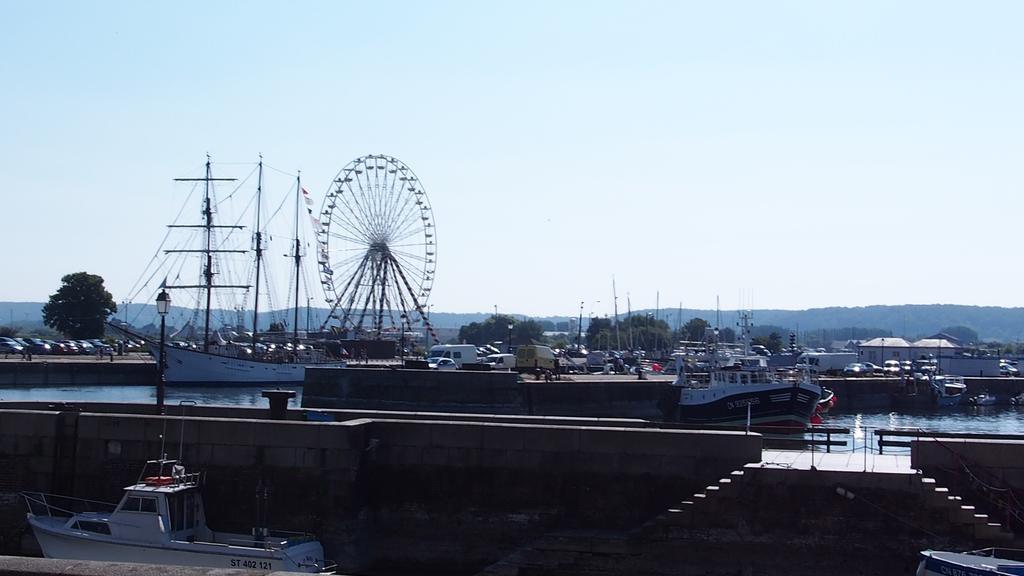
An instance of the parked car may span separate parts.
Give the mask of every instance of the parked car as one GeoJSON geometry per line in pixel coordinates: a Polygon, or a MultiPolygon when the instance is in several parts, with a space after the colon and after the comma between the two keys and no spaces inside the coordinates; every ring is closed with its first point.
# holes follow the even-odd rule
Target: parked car
{"type": "Polygon", "coordinates": [[[1001,376],[1006,376],[1015,377],[1019,375],[1019,369],[1016,367],[1008,363],[1001,363],[999,366],[1001,376]]]}
{"type": "Polygon", "coordinates": [[[11,354],[16,354],[21,355],[25,349],[21,345],[16,343],[12,341],[0,341],[0,354],[8,355],[11,354]]]}
{"type": "Polygon", "coordinates": [[[896,360],[887,360],[883,362],[883,373],[888,376],[897,376],[901,374],[902,369],[900,361],[896,360]]]}
{"type": "Polygon", "coordinates": [[[886,370],[882,367],[874,364],[870,362],[861,363],[868,375],[884,375],[886,370]]]}
{"type": "Polygon", "coordinates": [[[915,371],[924,375],[932,375],[938,372],[937,362],[934,360],[919,360],[915,362],[915,371]]]}
{"type": "Polygon", "coordinates": [[[29,346],[26,348],[33,354],[42,354],[44,355],[52,353],[52,347],[45,341],[38,338],[28,338],[29,346]]]}
{"type": "Polygon", "coordinates": [[[74,341],[68,340],[62,340],[57,343],[61,345],[63,354],[79,354],[80,352],[78,345],[74,341]]]}
{"type": "Polygon", "coordinates": [[[456,370],[458,367],[454,360],[450,358],[428,358],[428,365],[431,369],[442,370],[456,370]]]}
{"type": "Polygon", "coordinates": [[[842,372],[843,375],[849,377],[855,377],[869,375],[870,371],[866,369],[862,363],[850,363],[845,366],[842,372]]]}

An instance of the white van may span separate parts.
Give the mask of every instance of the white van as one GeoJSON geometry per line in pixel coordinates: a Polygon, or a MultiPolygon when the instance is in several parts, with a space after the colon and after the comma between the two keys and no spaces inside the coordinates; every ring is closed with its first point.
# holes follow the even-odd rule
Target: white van
{"type": "Polygon", "coordinates": [[[461,344],[457,345],[435,345],[431,347],[428,353],[427,361],[436,363],[437,359],[444,358],[449,358],[454,361],[460,369],[464,363],[477,363],[478,359],[476,346],[467,344],[461,344]]]}
{"type": "Polygon", "coordinates": [[[851,352],[832,353],[818,352],[804,352],[798,356],[797,363],[795,367],[799,370],[806,370],[818,374],[837,375],[842,373],[844,367],[848,364],[858,362],[858,358],[857,353],[851,352]]]}
{"type": "Polygon", "coordinates": [[[514,370],[516,366],[516,356],[512,354],[503,354],[491,354],[485,357],[484,362],[492,365],[493,370],[500,370],[507,371],[514,370]]]}

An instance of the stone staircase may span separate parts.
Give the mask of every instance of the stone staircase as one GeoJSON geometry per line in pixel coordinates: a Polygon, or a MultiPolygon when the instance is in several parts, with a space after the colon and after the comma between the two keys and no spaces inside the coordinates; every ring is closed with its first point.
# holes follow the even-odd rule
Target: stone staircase
{"type": "Polygon", "coordinates": [[[703,491],[696,493],[637,528],[633,534],[640,536],[646,536],[673,527],[689,528],[698,526],[703,517],[709,516],[721,505],[734,498],[746,474],[744,470],[734,470],[727,476],[719,479],[716,483],[706,486],[703,491]]]}
{"type": "MultiPolygon", "coordinates": [[[[718,513],[728,506],[742,488],[743,482],[748,482],[757,475],[759,468],[748,468],[744,470],[736,470],[659,515],[637,528],[635,535],[649,536],[673,528],[692,528],[711,527],[718,523],[718,513]]],[[[915,478],[927,507],[947,523],[947,527],[985,544],[1003,544],[1016,541],[1016,536],[995,518],[978,510],[972,505],[965,502],[961,496],[952,494],[949,489],[938,485],[935,479],[916,474],[915,478]]],[[[852,499],[856,498],[856,488],[847,489],[837,488],[837,496],[852,499]]]]}
{"type": "Polygon", "coordinates": [[[918,476],[921,486],[925,495],[927,506],[945,512],[950,522],[968,530],[978,540],[988,542],[1011,542],[1015,540],[1015,535],[994,518],[977,510],[975,506],[965,503],[961,496],[952,494],[949,489],[938,485],[935,479],[923,476],[918,476]]]}
{"type": "MultiPolygon", "coordinates": [[[[477,576],[517,576],[521,574],[604,574],[608,566],[613,566],[619,571],[640,573],[651,566],[645,556],[651,545],[658,546],[658,542],[676,549],[675,541],[702,541],[705,537],[726,545],[731,541],[750,545],[750,536],[743,527],[744,490],[756,487],[785,486],[793,481],[791,474],[819,474],[818,481],[812,485],[826,492],[818,492],[818,498],[830,499],[829,492],[833,493],[837,506],[843,506],[843,499],[870,501],[858,495],[858,474],[823,471],[794,470],[750,465],[742,469],[733,471],[632,530],[627,531],[569,530],[548,532],[480,572],[477,576]]],[[[906,504],[916,511],[916,525],[943,538],[950,538],[961,546],[1021,547],[1024,541],[1016,541],[1015,535],[994,518],[981,512],[932,478],[917,474],[904,474],[885,479],[890,487],[895,481],[911,501],[906,504]]],[[[880,510],[876,513],[882,518],[901,513],[899,509],[880,510]]],[[[868,478],[863,488],[866,493],[873,483],[868,478]]],[[[861,509],[873,515],[872,504],[861,509]]]]}

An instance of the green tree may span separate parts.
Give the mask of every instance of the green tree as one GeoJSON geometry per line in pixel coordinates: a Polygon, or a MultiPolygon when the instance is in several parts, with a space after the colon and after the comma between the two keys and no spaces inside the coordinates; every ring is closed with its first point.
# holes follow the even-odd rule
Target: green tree
{"type": "Polygon", "coordinates": [[[112,296],[104,287],[102,277],[82,272],[65,275],[62,279],[62,285],[42,308],[44,323],[73,339],[98,338],[104,334],[104,323],[109,316],[117,312],[117,306],[112,296]]]}
{"type": "Polygon", "coordinates": [[[631,337],[634,349],[642,349],[654,351],[674,347],[671,330],[666,322],[662,320],[656,320],[653,316],[649,315],[636,315],[628,318],[620,324],[620,331],[625,341],[629,342],[631,337]]]}
{"type": "Polygon", "coordinates": [[[696,342],[700,341],[704,341],[706,332],[710,325],[708,321],[698,317],[695,317],[686,322],[679,330],[679,339],[683,340],[696,342]]]}
{"type": "Polygon", "coordinates": [[[517,321],[514,317],[505,315],[489,316],[484,322],[474,322],[460,327],[457,341],[480,345],[496,342],[507,342],[509,335],[509,323],[513,326],[512,333],[513,345],[528,344],[541,341],[543,334],[543,324],[534,320],[517,321]]]}
{"type": "Polygon", "coordinates": [[[783,340],[778,332],[771,332],[767,337],[763,336],[756,336],[752,337],[751,344],[764,346],[767,350],[773,354],[777,354],[782,350],[783,340]]]}
{"type": "Polygon", "coordinates": [[[607,349],[609,345],[609,335],[613,333],[613,325],[612,321],[606,318],[591,318],[586,333],[586,342],[588,347],[592,349],[607,349]]]}
{"type": "Polygon", "coordinates": [[[0,326],[0,336],[7,337],[14,337],[18,335],[18,330],[12,326],[0,326]]]}

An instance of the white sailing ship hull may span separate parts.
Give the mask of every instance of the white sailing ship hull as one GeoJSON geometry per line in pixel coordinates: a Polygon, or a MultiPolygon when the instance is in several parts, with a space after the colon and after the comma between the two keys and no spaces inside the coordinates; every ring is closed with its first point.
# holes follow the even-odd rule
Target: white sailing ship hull
{"type": "MultiPolygon", "coordinates": [[[[165,380],[168,385],[207,385],[238,386],[279,384],[300,385],[304,383],[306,362],[279,362],[257,361],[175,347],[166,347],[167,361],[165,372],[165,380]]],[[[311,364],[318,366],[343,367],[347,364],[343,361],[311,364]]]]}
{"type": "Polygon", "coordinates": [[[29,517],[29,522],[46,558],[117,562],[141,563],[159,565],[190,566],[244,569],[264,571],[315,572],[323,565],[323,551],[319,543],[313,542],[298,545],[286,550],[267,549],[198,542],[180,542],[143,544],[137,543],[119,543],[103,536],[71,532],[64,528],[47,526],[47,518],[29,517]]]}

